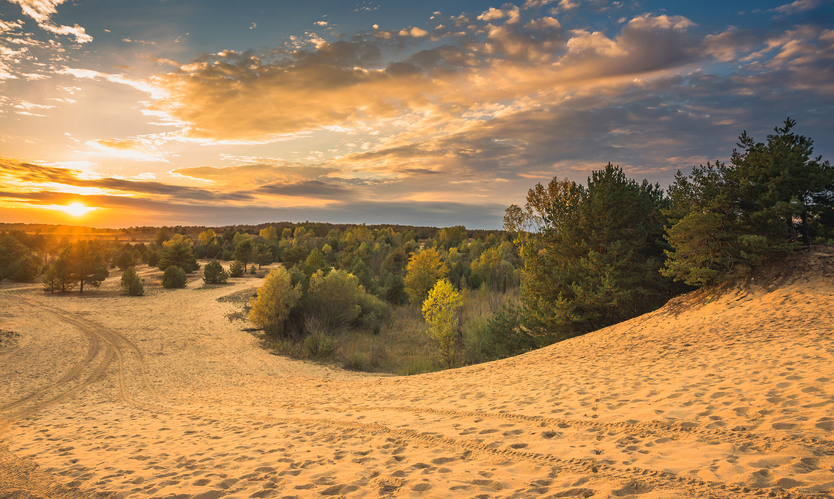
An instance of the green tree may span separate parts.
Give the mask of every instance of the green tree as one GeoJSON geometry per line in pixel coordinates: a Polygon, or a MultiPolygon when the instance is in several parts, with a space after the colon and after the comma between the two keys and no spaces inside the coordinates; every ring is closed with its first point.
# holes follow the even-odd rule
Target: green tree
{"type": "Polygon", "coordinates": [[[696,167],[687,177],[678,172],[669,190],[670,206],[666,213],[669,219],[665,237],[671,246],[662,274],[694,286],[708,285],[730,280],[747,273],[764,259],[789,251],[798,244],[797,219],[803,242],[809,245],[812,234],[825,233],[834,220],[828,221],[824,215],[834,204],[829,194],[834,190],[834,169],[819,157],[812,159],[812,140],[790,132],[796,122],[787,119],[783,128],[775,128],[776,134],[769,135],[767,143],[757,143],[744,132],[739,138],[738,149],[734,150],[730,165],[719,163],[696,167]]]}
{"type": "Polygon", "coordinates": [[[157,232],[155,238],[155,243],[157,247],[161,247],[164,243],[170,239],[170,236],[167,227],[161,227],[157,232]]]}
{"type": "Polygon", "coordinates": [[[544,344],[589,332],[650,311],[662,305],[676,291],[671,283],[660,275],[665,246],[662,237],[665,218],[662,214],[666,201],[660,188],[645,181],[641,184],[627,178],[620,168],[609,163],[604,170],[593,172],[586,186],[554,178],[546,189],[540,184],[529,191],[525,208],[510,206],[505,217],[505,228],[514,236],[523,260],[522,291],[526,327],[544,344]]]}
{"type": "Polygon", "coordinates": [[[115,258],[115,263],[119,270],[124,271],[129,267],[135,266],[135,262],[132,251],[123,251],[115,258]]]}
{"type": "Polygon", "coordinates": [[[821,194],[831,191],[834,186],[834,170],[827,161],[822,161],[822,157],[813,158],[813,139],[791,132],[797,121],[787,118],[782,128],[774,128],[775,134],[768,135],[766,143],[758,143],[744,131],[739,138],[738,147],[731,156],[732,167],[727,172],[731,185],[737,189],[737,197],[743,216],[745,233],[768,237],[767,245],[777,252],[788,249],[783,243],[798,241],[795,220],[800,220],[801,239],[804,245],[810,245],[811,225],[815,215],[822,209],[831,207],[825,203],[820,203],[821,194]]]}
{"type": "Polygon", "coordinates": [[[73,244],[66,250],[64,255],[68,262],[68,268],[72,281],[79,283],[79,292],[83,295],[85,283],[97,288],[104,280],[109,275],[103,255],[103,250],[100,244],[95,241],[80,241],[73,244]]]}
{"type": "Polygon", "coordinates": [[[230,277],[241,277],[244,275],[246,268],[244,263],[238,260],[234,260],[230,265],[229,269],[229,273],[230,277]]]}
{"type": "Polygon", "coordinates": [[[204,275],[203,279],[205,284],[221,284],[226,282],[229,276],[229,275],[218,261],[214,260],[205,265],[204,270],[204,275]]]}
{"type": "Polygon", "coordinates": [[[29,253],[14,261],[7,270],[7,277],[14,282],[33,282],[40,272],[41,268],[41,264],[40,259],[33,253],[29,253]]]}
{"type": "Polygon", "coordinates": [[[190,273],[199,268],[199,266],[193,253],[193,242],[188,238],[177,234],[171,239],[163,244],[160,254],[158,268],[163,271],[172,266],[176,266],[188,273],[190,273]]]}
{"type": "Polygon", "coordinates": [[[29,253],[29,249],[16,238],[9,234],[3,233],[0,237],[0,280],[9,276],[10,267],[17,261],[29,253]]]}
{"type": "Polygon", "coordinates": [[[442,357],[449,368],[453,367],[455,356],[460,339],[459,330],[460,316],[459,312],[463,305],[463,299],[447,278],[436,282],[433,288],[429,291],[427,299],[423,302],[422,311],[425,319],[429,325],[429,335],[438,341],[442,357]]]}
{"type": "Polygon", "coordinates": [[[313,249],[307,257],[303,265],[303,270],[308,276],[312,276],[321,269],[326,274],[329,270],[324,254],[319,249],[313,249]]]}
{"type": "Polygon", "coordinates": [[[76,281],[73,278],[69,268],[69,260],[64,254],[48,267],[44,273],[43,282],[44,286],[43,290],[53,293],[57,291],[64,292],[70,291],[74,286],[76,281]]]}
{"type": "Polygon", "coordinates": [[[302,288],[300,284],[292,286],[290,274],[282,267],[270,271],[257,291],[257,296],[251,300],[251,308],[248,319],[256,326],[273,336],[279,335],[285,331],[285,325],[293,308],[295,307],[302,295],[302,288]]]}
{"type": "Polygon", "coordinates": [[[434,248],[428,248],[418,253],[412,254],[407,267],[406,275],[404,280],[406,291],[412,303],[418,304],[423,302],[431,289],[432,289],[437,281],[449,275],[449,269],[446,264],[442,261],[440,253],[434,248]]]}
{"type": "Polygon", "coordinates": [[[246,266],[249,262],[253,261],[254,245],[251,239],[246,238],[240,241],[235,249],[234,254],[234,259],[242,262],[246,266]]]}
{"type": "Polygon", "coordinates": [[[179,288],[184,288],[187,281],[187,276],[185,271],[181,268],[175,265],[167,267],[163,275],[162,282],[163,287],[168,289],[179,288]]]}
{"type": "Polygon", "coordinates": [[[144,293],[143,280],[138,275],[133,267],[129,267],[124,272],[121,278],[120,287],[125,294],[131,296],[140,296],[144,293]]]}

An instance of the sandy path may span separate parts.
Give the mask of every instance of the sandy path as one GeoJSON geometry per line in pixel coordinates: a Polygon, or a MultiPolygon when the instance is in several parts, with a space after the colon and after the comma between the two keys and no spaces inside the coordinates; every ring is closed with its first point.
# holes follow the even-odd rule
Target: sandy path
{"type": "Polygon", "coordinates": [[[96,297],[50,296],[33,289],[0,289],[2,327],[21,333],[16,345],[0,350],[0,439],[0,497],[81,497],[112,492],[117,497],[530,497],[830,497],[834,488],[834,279],[824,275],[833,264],[828,252],[812,256],[807,278],[774,288],[750,286],[697,305],[682,300],[655,313],[561,344],[500,362],[409,378],[365,375],[273,356],[259,349],[255,338],[224,317],[234,306],[216,299],[258,284],[253,279],[220,288],[159,291],[137,299],[107,293],[108,282],[96,297]]]}

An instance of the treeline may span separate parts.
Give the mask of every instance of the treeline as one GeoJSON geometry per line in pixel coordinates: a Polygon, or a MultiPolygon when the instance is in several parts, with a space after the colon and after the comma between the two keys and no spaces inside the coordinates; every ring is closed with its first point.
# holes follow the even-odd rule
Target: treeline
{"type": "Polygon", "coordinates": [[[514,205],[505,210],[505,228],[512,233],[523,263],[520,307],[507,307],[492,320],[500,342],[525,348],[542,346],[620,322],[660,307],[672,296],[696,286],[713,285],[742,277],[762,262],[809,244],[834,244],[834,171],[828,162],[813,156],[812,139],[791,132],[796,123],[790,118],[761,144],[743,132],[728,164],[717,162],[694,168],[688,176],[680,172],[665,194],[657,185],[629,180],[621,169],[610,164],[590,176],[586,186],[555,178],[546,186],[539,184],[529,191],[524,208],[514,205]]]}

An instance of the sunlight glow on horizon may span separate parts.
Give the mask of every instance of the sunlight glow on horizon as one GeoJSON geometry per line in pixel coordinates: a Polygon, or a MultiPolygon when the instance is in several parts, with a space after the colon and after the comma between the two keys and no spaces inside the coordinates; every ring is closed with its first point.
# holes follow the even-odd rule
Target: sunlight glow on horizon
{"type": "Polygon", "coordinates": [[[53,205],[46,208],[56,210],[62,211],[72,216],[76,217],[80,217],[92,211],[100,209],[96,207],[88,207],[79,202],[75,202],[65,206],[57,205],[53,205]]]}

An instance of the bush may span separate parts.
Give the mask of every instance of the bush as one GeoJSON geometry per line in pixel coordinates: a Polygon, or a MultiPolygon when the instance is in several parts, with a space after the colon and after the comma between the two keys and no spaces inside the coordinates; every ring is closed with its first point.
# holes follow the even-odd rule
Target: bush
{"type": "Polygon", "coordinates": [[[265,278],[263,283],[258,289],[257,297],[253,298],[249,315],[249,320],[256,326],[262,329],[267,333],[273,335],[284,332],[284,326],[292,310],[301,298],[302,290],[300,285],[292,286],[290,275],[283,267],[272,270],[265,278]]]}
{"type": "Polygon", "coordinates": [[[170,289],[175,288],[184,288],[187,281],[187,277],[184,270],[177,266],[170,266],[164,271],[162,282],[163,287],[170,289]]]}
{"type": "Polygon", "coordinates": [[[143,280],[139,278],[134,268],[129,266],[124,272],[121,278],[120,286],[124,293],[130,296],[140,296],[144,293],[143,284],[143,280]]]}
{"type": "Polygon", "coordinates": [[[249,273],[251,275],[256,275],[256,267],[254,264],[250,266],[249,273]]]}
{"type": "Polygon", "coordinates": [[[360,316],[362,309],[358,303],[360,294],[364,294],[356,277],[342,270],[334,270],[326,275],[320,270],[311,277],[307,295],[308,301],[305,312],[307,317],[315,317],[324,330],[331,333],[342,331],[355,322],[360,316]]]}
{"type": "Polygon", "coordinates": [[[203,279],[205,284],[221,284],[226,282],[229,276],[220,263],[214,260],[205,265],[204,271],[204,275],[203,279]]]}
{"type": "Polygon", "coordinates": [[[471,356],[470,361],[475,362],[491,361],[516,355],[532,350],[538,347],[536,339],[525,330],[522,325],[523,311],[520,305],[511,302],[505,304],[489,318],[472,321],[468,325],[465,337],[466,349],[471,356]]]}
{"type": "Polygon", "coordinates": [[[360,371],[365,371],[365,356],[358,352],[355,352],[349,357],[344,361],[343,366],[346,369],[360,371]]]}
{"type": "Polygon", "coordinates": [[[246,268],[244,263],[239,260],[235,260],[235,261],[231,263],[229,269],[229,273],[230,277],[243,277],[246,268]]]}
{"type": "Polygon", "coordinates": [[[334,340],[322,332],[318,331],[306,337],[303,342],[305,355],[310,358],[316,358],[320,359],[329,357],[335,350],[334,340]]]}

